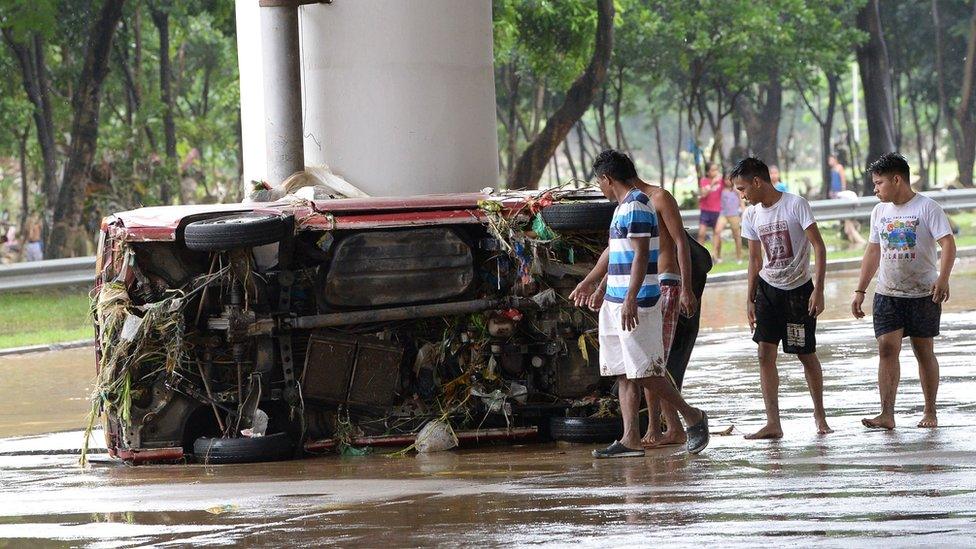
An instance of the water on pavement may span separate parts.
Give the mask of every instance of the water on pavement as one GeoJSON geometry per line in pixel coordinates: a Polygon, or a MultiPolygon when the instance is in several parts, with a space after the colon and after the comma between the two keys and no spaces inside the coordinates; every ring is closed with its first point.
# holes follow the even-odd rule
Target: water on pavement
{"type": "MultiPolygon", "coordinates": [[[[828,292],[828,318],[817,332],[825,378],[825,401],[834,435],[816,435],[801,365],[793,357],[780,360],[780,405],[786,437],[779,441],[745,441],[741,435],[762,425],[764,418],[752,341],[742,328],[703,331],[689,367],[685,393],[690,402],[710,412],[713,433],[734,425],[730,436],[715,436],[705,453],[691,458],[679,449],[654,450],[645,457],[594,462],[589,456],[592,445],[536,444],[488,447],[409,457],[318,458],[262,465],[125,467],[98,455],[90,469],[78,469],[74,455],[41,451],[80,447],[80,431],[0,439],[0,538],[17,543],[101,547],[192,544],[393,546],[518,544],[603,546],[669,544],[846,546],[971,545],[976,533],[976,447],[976,268],[961,265],[936,345],[941,367],[939,430],[915,429],[923,405],[911,349],[903,349],[896,431],[865,431],[859,419],[877,413],[876,354],[870,322],[844,320],[853,278],[834,275],[828,292]]],[[[80,426],[90,369],[88,349],[0,360],[0,374],[20,380],[0,385],[0,428],[6,436],[80,426]]],[[[728,324],[744,324],[741,285],[711,288],[704,301],[710,326],[724,313],[728,324]]]]}

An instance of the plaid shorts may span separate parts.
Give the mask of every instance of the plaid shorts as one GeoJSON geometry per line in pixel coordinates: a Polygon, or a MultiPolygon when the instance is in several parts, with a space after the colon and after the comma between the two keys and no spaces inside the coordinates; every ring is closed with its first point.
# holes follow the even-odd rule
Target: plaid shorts
{"type": "Polygon", "coordinates": [[[666,362],[674,337],[677,325],[680,306],[681,284],[679,280],[663,279],[660,282],[661,294],[660,299],[662,314],[662,323],[663,327],[662,336],[666,362]]]}

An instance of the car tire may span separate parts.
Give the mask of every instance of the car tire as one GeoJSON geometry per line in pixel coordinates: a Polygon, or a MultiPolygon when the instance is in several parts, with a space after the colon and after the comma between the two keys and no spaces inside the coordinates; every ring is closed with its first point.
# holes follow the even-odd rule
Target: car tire
{"type": "Polygon", "coordinates": [[[560,441],[582,443],[609,443],[622,437],[623,431],[622,419],[618,417],[551,417],[549,425],[550,435],[552,439],[560,441]]]}
{"type": "Polygon", "coordinates": [[[578,202],[556,203],[545,208],[541,211],[541,215],[547,226],[555,231],[595,231],[608,229],[617,203],[598,201],[593,202],[578,202]]]}
{"type": "Polygon", "coordinates": [[[225,216],[189,223],[184,229],[184,239],[189,250],[210,252],[259,246],[280,241],[286,234],[286,222],[280,215],[248,213],[225,216]]]}
{"type": "Polygon", "coordinates": [[[288,460],[294,457],[295,445],[292,439],[285,433],[277,433],[271,435],[247,438],[221,438],[199,437],[194,443],[194,457],[199,463],[212,464],[250,463],[288,460]]]}

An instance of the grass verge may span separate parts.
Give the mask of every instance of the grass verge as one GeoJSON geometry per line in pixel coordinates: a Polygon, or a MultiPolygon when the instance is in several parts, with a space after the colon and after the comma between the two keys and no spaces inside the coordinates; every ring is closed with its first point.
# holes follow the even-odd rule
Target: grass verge
{"type": "Polygon", "coordinates": [[[93,337],[93,330],[89,317],[89,301],[86,289],[75,287],[50,289],[0,294],[0,320],[0,348],[7,348],[74,341],[93,337]]]}

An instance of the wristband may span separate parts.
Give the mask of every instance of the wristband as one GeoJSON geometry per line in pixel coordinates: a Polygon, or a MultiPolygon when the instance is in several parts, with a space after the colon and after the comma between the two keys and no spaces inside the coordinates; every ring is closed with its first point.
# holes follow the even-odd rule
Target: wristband
{"type": "Polygon", "coordinates": [[[854,290],[854,293],[866,294],[866,291],[864,290],[854,290]]]}

